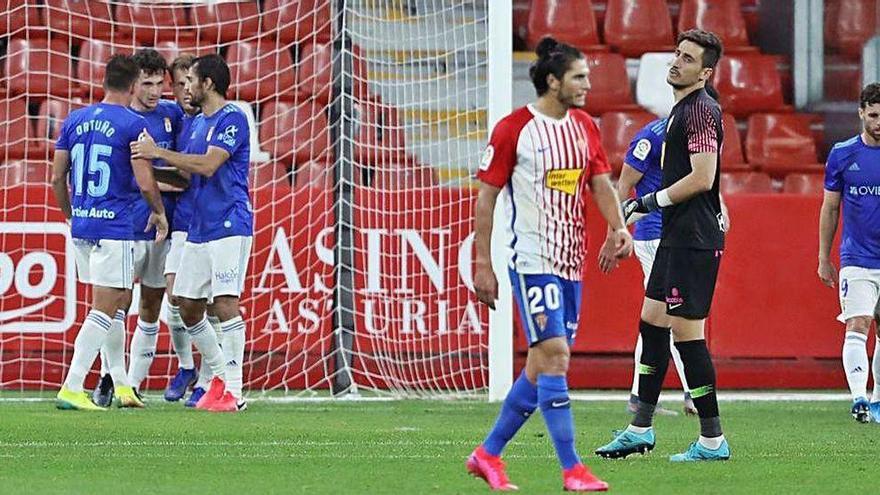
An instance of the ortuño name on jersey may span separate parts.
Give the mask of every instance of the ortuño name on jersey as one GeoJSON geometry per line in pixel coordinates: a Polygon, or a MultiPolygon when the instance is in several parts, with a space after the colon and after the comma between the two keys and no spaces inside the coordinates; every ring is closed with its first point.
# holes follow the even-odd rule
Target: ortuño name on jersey
{"type": "Polygon", "coordinates": [[[109,138],[113,136],[116,131],[112,123],[106,120],[96,120],[91,120],[85,121],[75,126],[75,133],[79,136],[86,132],[99,132],[109,138]]]}

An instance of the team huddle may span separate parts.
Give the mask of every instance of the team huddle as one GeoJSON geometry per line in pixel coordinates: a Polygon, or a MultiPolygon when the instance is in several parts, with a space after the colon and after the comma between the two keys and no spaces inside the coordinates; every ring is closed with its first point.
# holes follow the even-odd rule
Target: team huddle
{"type": "Polygon", "coordinates": [[[220,55],[180,56],[169,66],[157,51],[145,48],[132,55],[114,55],[106,64],[103,101],[72,112],[64,122],[56,144],[52,184],[57,203],[70,223],[79,281],[92,287],[92,304],[75,341],[70,367],[56,401],[60,409],[105,410],[115,399],[120,407],[144,407],[138,389],[147,375],[156,350],[160,309],[167,293],[168,321],[179,369],[165,391],[165,400],[178,401],[193,387],[185,406],[212,411],[239,411],[248,407],[242,396],[245,324],[238,310],[252,244],[253,215],[248,193],[249,129],[245,113],[224,99],[230,80],[230,70],[220,55]],[[131,343],[129,367],[125,362],[125,323],[135,282],[140,282],[139,318],[131,343]],[[91,399],[83,389],[85,377],[100,354],[102,378],[91,399]],[[176,102],[160,99],[167,73],[171,73],[176,102]],[[193,346],[202,356],[200,370],[194,369],[193,346]]]}

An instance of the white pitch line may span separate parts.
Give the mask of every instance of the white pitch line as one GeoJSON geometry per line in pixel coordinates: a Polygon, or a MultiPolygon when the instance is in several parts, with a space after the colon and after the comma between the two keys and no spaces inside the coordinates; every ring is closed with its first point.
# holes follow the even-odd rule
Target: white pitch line
{"type": "MultiPolygon", "coordinates": [[[[759,402],[774,401],[801,402],[826,401],[850,401],[850,395],[844,392],[752,391],[720,391],[717,400],[725,402],[744,402],[755,401],[759,402]]],[[[249,402],[262,402],[282,404],[311,403],[366,403],[377,402],[386,403],[398,401],[403,399],[392,397],[348,397],[343,398],[323,397],[299,397],[295,396],[267,397],[254,396],[256,397],[246,397],[249,402]]],[[[572,400],[589,402],[610,401],[626,401],[629,397],[629,391],[598,391],[596,392],[574,392],[569,395],[572,400]]],[[[36,397],[0,397],[0,403],[50,402],[56,400],[51,397],[40,398],[36,397]]],[[[680,392],[672,391],[665,391],[660,398],[662,402],[683,402],[683,396],[680,392]]],[[[485,396],[476,396],[461,400],[461,402],[481,402],[485,400],[485,396]]],[[[161,401],[161,396],[146,395],[146,398],[161,401]]],[[[457,402],[445,400],[444,402],[457,402]]]]}

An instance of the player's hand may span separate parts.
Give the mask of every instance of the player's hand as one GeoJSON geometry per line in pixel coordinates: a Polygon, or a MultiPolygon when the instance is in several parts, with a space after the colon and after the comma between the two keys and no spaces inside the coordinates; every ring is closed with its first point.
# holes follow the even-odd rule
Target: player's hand
{"type": "Polygon", "coordinates": [[[633,248],[633,241],[632,237],[627,229],[623,228],[614,231],[609,234],[608,240],[612,245],[614,249],[614,256],[618,259],[628,257],[632,254],[633,248]]]}
{"type": "Polygon", "coordinates": [[[604,274],[608,274],[615,268],[618,266],[618,259],[616,256],[616,249],[610,235],[605,240],[600,250],[598,258],[600,271],[604,274]]]}
{"type": "Polygon", "coordinates": [[[836,267],[828,260],[821,260],[820,258],[817,271],[819,277],[823,284],[830,287],[835,287],[838,280],[838,273],[836,267]]]}
{"type": "Polygon", "coordinates": [[[159,148],[150,134],[144,129],[139,136],[138,140],[130,143],[131,155],[132,153],[131,159],[142,159],[151,160],[158,157],[159,148]]]}
{"type": "Polygon", "coordinates": [[[646,214],[659,209],[660,208],[654,192],[653,192],[637,198],[629,198],[622,203],[624,218],[628,222],[631,217],[635,214],[646,214]]]}
{"type": "Polygon", "coordinates": [[[498,297],[498,284],[497,279],[492,268],[491,263],[481,262],[475,263],[474,286],[478,300],[489,306],[490,309],[495,310],[495,302],[498,297]]]}
{"type": "Polygon", "coordinates": [[[166,239],[169,228],[167,220],[164,214],[151,213],[146,227],[144,232],[149,232],[152,228],[156,229],[155,243],[159,243],[166,239]]]}

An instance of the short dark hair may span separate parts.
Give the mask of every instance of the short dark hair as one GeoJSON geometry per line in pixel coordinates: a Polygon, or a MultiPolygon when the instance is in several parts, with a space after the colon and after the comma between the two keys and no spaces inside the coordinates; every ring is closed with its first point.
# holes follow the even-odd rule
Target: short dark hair
{"type": "Polygon", "coordinates": [[[229,68],[224,59],[219,54],[210,54],[196,58],[193,62],[193,67],[198,78],[202,81],[208,78],[212,79],[217,93],[225,97],[225,95],[230,83],[230,73],[229,68]]]}
{"type": "Polygon", "coordinates": [[[148,75],[159,74],[164,75],[168,68],[166,59],[157,51],[151,48],[142,48],[134,53],[132,58],[142,72],[148,75]]]}
{"type": "Polygon", "coordinates": [[[880,103],[880,83],[875,82],[864,87],[860,95],[860,108],[863,109],[870,105],[880,103]]]}
{"type": "Polygon", "coordinates": [[[530,66],[529,75],[539,97],[543,95],[550,89],[547,80],[547,75],[552,74],[561,81],[571,62],[585,57],[578,49],[566,44],[561,43],[550,37],[544,37],[535,49],[538,59],[530,66]]]}
{"type": "Polygon", "coordinates": [[[194,55],[186,53],[188,54],[182,54],[175,58],[170,66],[169,70],[173,77],[173,73],[178,70],[187,71],[192,67],[193,63],[196,58],[194,55]]]}
{"type": "Polygon", "coordinates": [[[117,54],[110,57],[106,67],[103,86],[106,90],[115,91],[129,91],[139,77],[140,69],[130,56],[121,54],[117,54]]]}
{"type": "Polygon", "coordinates": [[[723,52],[723,45],[720,39],[712,32],[706,31],[699,29],[692,29],[680,33],[677,38],[676,45],[678,45],[684,40],[690,41],[698,45],[704,49],[702,57],[702,67],[714,69],[723,52]]]}

